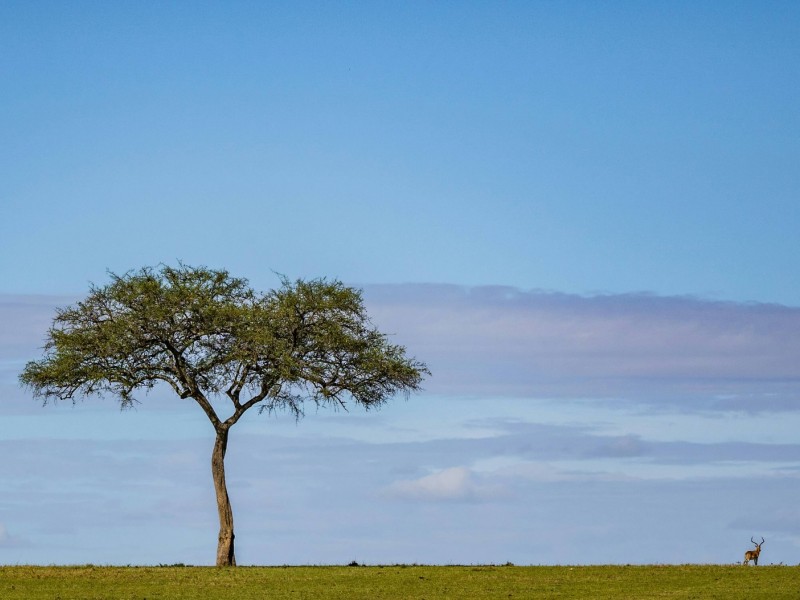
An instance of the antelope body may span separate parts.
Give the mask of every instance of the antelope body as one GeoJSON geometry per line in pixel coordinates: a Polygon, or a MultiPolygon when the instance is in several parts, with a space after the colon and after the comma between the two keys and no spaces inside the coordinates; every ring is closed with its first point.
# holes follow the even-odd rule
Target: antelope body
{"type": "Polygon", "coordinates": [[[751,536],[751,542],[755,545],[755,549],[753,550],[746,551],[744,557],[743,565],[747,565],[751,559],[757,567],[761,547],[765,541],[762,535],[762,539],[761,543],[755,542],[751,536]]]}

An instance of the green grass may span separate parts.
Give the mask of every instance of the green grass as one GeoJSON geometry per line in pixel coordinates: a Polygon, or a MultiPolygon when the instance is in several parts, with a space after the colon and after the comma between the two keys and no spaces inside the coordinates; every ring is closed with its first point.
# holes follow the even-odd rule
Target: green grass
{"type": "Polygon", "coordinates": [[[220,569],[209,567],[36,567],[24,566],[0,567],[0,597],[4,600],[33,600],[114,599],[137,600],[175,599],[244,600],[268,598],[272,600],[324,598],[335,599],[375,599],[432,600],[462,598],[473,600],[492,599],[610,599],[687,598],[733,600],[800,598],[800,567],[772,566],[753,567],[701,565],[671,566],[609,566],[555,567],[479,566],[399,566],[364,567],[244,567],[220,569]]]}

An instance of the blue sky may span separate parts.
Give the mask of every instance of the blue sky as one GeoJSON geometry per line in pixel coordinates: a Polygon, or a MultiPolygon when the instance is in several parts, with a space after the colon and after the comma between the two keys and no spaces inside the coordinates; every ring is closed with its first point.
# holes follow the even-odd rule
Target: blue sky
{"type": "Polygon", "coordinates": [[[800,512],[796,506],[800,468],[800,280],[796,277],[800,140],[800,7],[789,2],[225,3],[4,2],[0,7],[0,400],[0,563],[211,564],[217,532],[208,465],[212,432],[199,410],[159,390],[125,413],[109,399],[43,408],[16,384],[24,362],[36,358],[55,307],[72,303],[107,274],[165,262],[225,268],[263,290],[278,284],[277,272],[293,277],[331,276],[362,288],[375,321],[432,368],[424,392],[371,413],[310,411],[303,421],[255,415],[234,429],[229,457],[239,561],[246,564],[381,562],[527,563],[735,562],[754,536],[765,536],[764,562],[800,562],[800,512]]]}

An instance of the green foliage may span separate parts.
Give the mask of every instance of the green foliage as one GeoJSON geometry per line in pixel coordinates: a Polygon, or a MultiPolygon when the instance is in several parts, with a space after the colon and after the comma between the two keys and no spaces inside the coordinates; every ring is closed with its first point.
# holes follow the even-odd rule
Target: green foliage
{"type": "Polygon", "coordinates": [[[111,274],[112,282],[104,287],[92,287],[87,298],[71,307],[59,310],[49,331],[43,359],[28,363],[19,379],[43,400],[71,400],[93,394],[111,394],[125,406],[132,404],[135,390],[148,390],[160,382],[168,384],[181,398],[195,398],[216,427],[221,423],[208,400],[213,396],[227,396],[233,405],[232,426],[245,410],[257,405],[263,410],[287,409],[300,416],[304,401],[344,406],[349,399],[368,408],[385,402],[393,393],[417,390],[427,370],[423,363],[406,357],[404,348],[393,344],[370,323],[359,291],[325,279],[292,282],[284,278],[279,289],[260,294],[250,288],[246,280],[232,277],[226,271],[184,266],[147,268],[120,276],[111,274]]]}
{"type": "Polygon", "coordinates": [[[510,566],[396,566],[380,567],[250,567],[238,569],[198,567],[0,567],[0,597],[5,599],[48,600],[53,598],[120,599],[143,598],[253,600],[267,597],[275,600],[301,598],[400,600],[423,598],[430,600],[468,598],[476,600],[539,599],[677,599],[696,598],[726,600],[797,599],[798,567],[757,567],[698,565],[671,566],[520,567],[510,566]]]}

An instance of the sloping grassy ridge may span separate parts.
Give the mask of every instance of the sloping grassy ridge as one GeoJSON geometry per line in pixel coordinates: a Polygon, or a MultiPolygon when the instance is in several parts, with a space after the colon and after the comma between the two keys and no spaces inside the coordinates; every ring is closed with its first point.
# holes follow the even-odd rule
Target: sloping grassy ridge
{"type": "Polygon", "coordinates": [[[702,565],[668,566],[591,566],[569,567],[465,566],[397,566],[360,567],[241,567],[226,569],[207,567],[38,567],[24,566],[0,567],[0,597],[4,600],[68,600],[79,599],[92,600],[223,599],[227,600],[274,599],[418,599],[433,600],[459,598],[471,599],[604,599],[691,598],[735,600],[776,599],[800,599],[800,567],[772,566],[753,567],[702,565]]]}

